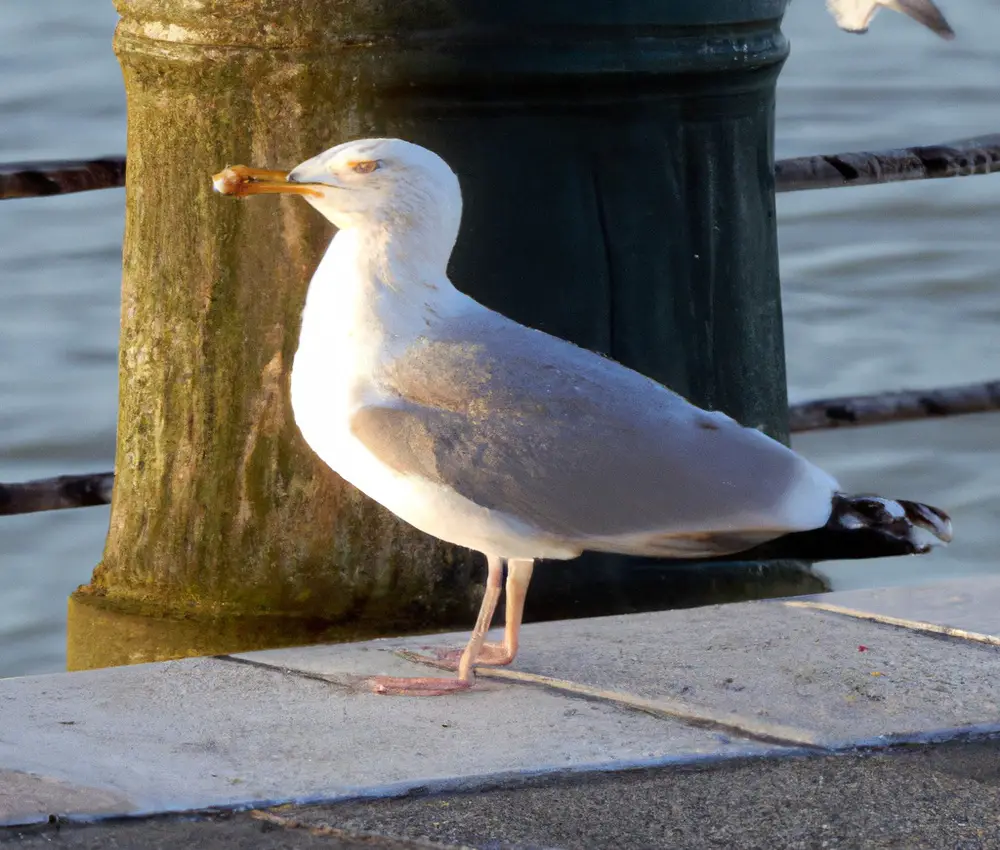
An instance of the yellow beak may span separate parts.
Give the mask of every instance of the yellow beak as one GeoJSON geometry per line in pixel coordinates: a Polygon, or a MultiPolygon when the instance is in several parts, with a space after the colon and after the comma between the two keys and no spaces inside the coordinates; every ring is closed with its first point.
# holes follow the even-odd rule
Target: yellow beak
{"type": "Polygon", "coordinates": [[[240,165],[227,167],[213,176],[213,188],[221,194],[242,197],[254,194],[293,194],[318,197],[322,194],[313,184],[287,182],[287,171],[260,169],[240,165]]]}

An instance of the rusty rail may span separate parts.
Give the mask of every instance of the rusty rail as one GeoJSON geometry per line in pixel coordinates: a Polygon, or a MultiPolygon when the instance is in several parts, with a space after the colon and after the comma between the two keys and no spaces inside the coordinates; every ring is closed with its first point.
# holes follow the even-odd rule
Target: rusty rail
{"type": "Polygon", "coordinates": [[[40,197],[125,186],[125,157],[108,157],[81,161],[46,161],[0,164],[0,199],[40,197]]]}
{"type": "Polygon", "coordinates": [[[12,484],[0,484],[0,516],[81,507],[110,504],[114,479],[112,471],[98,474],[70,475],[12,484]]]}
{"type": "MultiPolygon", "coordinates": [[[[851,396],[818,400],[789,406],[790,430],[795,433],[817,430],[907,421],[989,411],[1000,411],[1000,380],[990,382],[929,390],[902,391],[862,396],[851,396]]],[[[113,471],[83,475],[69,475],[14,484],[0,484],[0,516],[60,509],[110,504],[114,479],[113,471]]]]}
{"type": "Polygon", "coordinates": [[[1000,133],[940,145],[920,146],[877,152],[862,152],[812,156],[778,161],[775,165],[776,192],[784,192],[965,176],[1000,172],[1000,133]]]}
{"type": "Polygon", "coordinates": [[[851,396],[817,400],[790,406],[789,413],[790,430],[794,433],[825,429],[908,421],[979,412],[1000,411],[1000,380],[988,382],[927,390],[908,390],[863,396],[851,396]]]}
{"type": "MultiPolygon", "coordinates": [[[[784,192],[996,173],[1000,171],[1000,133],[940,145],[922,146],[875,152],[856,152],[785,159],[775,163],[775,186],[777,192],[784,192]]],[[[125,186],[125,157],[107,157],[95,160],[0,164],[0,199],[36,197],[125,186]]]]}

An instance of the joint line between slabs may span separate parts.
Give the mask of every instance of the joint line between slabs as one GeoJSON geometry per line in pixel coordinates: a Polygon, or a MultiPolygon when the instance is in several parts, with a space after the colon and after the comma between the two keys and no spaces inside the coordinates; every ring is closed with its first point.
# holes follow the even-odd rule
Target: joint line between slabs
{"type": "Polygon", "coordinates": [[[904,628],[909,631],[926,633],[954,638],[967,642],[971,642],[1000,647],[1000,637],[922,621],[912,620],[869,612],[828,603],[793,600],[782,602],[789,607],[822,611],[856,619],[904,628]]]}
{"type": "Polygon", "coordinates": [[[266,670],[291,677],[302,678],[321,682],[328,685],[336,685],[349,686],[354,678],[360,679],[361,677],[340,677],[296,669],[283,666],[234,656],[227,654],[220,654],[209,657],[217,660],[266,670]]]}
{"type": "Polygon", "coordinates": [[[761,724],[747,721],[738,715],[725,715],[670,699],[651,699],[628,693],[602,689],[567,680],[510,670],[476,668],[477,677],[503,680],[542,687],[596,701],[613,704],[661,718],[670,718],[692,726],[733,734],[739,737],[764,743],[800,748],[807,748],[825,753],[829,749],[809,731],[777,724],[761,724]]]}

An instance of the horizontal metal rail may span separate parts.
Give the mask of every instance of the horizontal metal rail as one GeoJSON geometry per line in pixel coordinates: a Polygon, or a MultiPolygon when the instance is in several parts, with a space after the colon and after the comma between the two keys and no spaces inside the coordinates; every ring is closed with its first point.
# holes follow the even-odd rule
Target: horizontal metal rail
{"type": "Polygon", "coordinates": [[[0,164],[0,199],[40,197],[124,186],[126,162],[124,157],[108,157],[99,159],[79,161],[47,161],[0,164]]]}
{"type": "MultiPolygon", "coordinates": [[[[1000,133],[940,145],[920,146],[875,152],[857,152],[804,157],[781,160],[775,163],[775,187],[777,192],[786,192],[994,173],[1000,171],[1000,133]]],[[[93,160],[0,164],[0,199],[36,197],[125,186],[125,157],[107,157],[93,160]]]]}
{"type": "Polygon", "coordinates": [[[114,472],[68,475],[13,484],[0,484],[0,515],[8,515],[110,504],[114,480],[114,472]]]}
{"type": "Polygon", "coordinates": [[[966,176],[1000,172],[1000,133],[940,145],[922,146],[876,152],[862,152],[812,156],[778,161],[775,165],[776,192],[785,192],[966,176]]]}
{"type": "Polygon", "coordinates": [[[817,400],[790,406],[789,413],[790,430],[794,433],[854,426],[863,426],[1000,410],[1000,380],[988,382],[927,390],[908,390],[861,396],[851,396],[817,400]]]}
{"type": "MultiPolygon", "coordinates": [[[[907,421],[989,411],[1000,411],[1000,380],[984,383],[920,391],[902,391],[863,396],[851,396],[813,401],[789,407],[790,429],[794,433],[825,429],[907,421]]],[[[0,516],[70,508],[110,504],[114,479],[113,471],[82,475],[69,475],[14,484],[0,484],[0,516]]]]}

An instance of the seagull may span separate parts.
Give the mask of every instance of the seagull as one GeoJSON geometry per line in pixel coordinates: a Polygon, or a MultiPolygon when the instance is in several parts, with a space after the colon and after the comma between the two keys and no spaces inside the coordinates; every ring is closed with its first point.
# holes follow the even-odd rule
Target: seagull
{"type": "Polygon", "coordinates": [[[805,535],[860,535],[890,544],[894,553],[919,553],[951,538],[951,520],[937,508],[912,502],[843,494],[834,478],[779,442],[717,411],[703,410],[660,384],[608,358],[511,320],[458,291],[445,272],[459,229],[463,201],[457,176],[441,157],[422,147],[399,139],[365,139],[336,146],[286,172],[232,165],[213,177],[215,191],[239,197],[275,193],[300,195],[338,229],[310,281],[290,380],[292,412],[302,435],[318,457],[342,477],[408,523],[431,535],[486,555],[486,593],[466,649],[424,659],[458,671],[458,677],[374,677],[368,681],[376,693],[422,696],[453,693],[473,686],[475,664],[509,664],[517,653],[524,602],[536,559],[573,559],[586,550],[688,559],[715,557],[805,535]],[[485,644],[506,569],[506,622],[502,644],[485,644]]]}
{"type": "Polygon", "coordinates": [[[952,39],[956,35],[941,12],[931,0],[827,0],[827,8],[834,17],[839,27],[847,31],[860,34],[867,32],[870,23],[881,6],[907,15],[930,29],[944,39],[952,39]]]}

